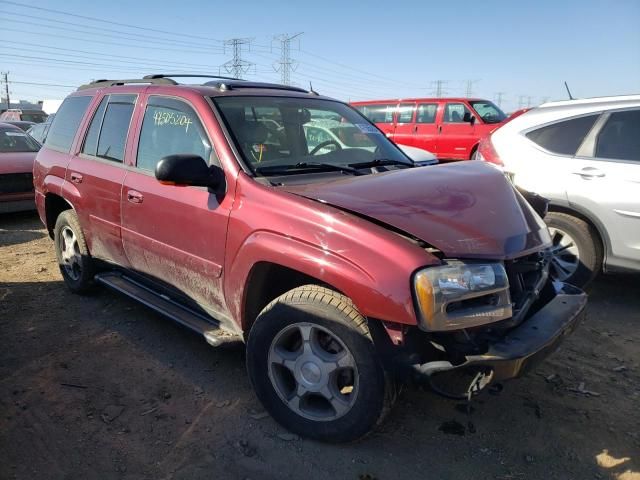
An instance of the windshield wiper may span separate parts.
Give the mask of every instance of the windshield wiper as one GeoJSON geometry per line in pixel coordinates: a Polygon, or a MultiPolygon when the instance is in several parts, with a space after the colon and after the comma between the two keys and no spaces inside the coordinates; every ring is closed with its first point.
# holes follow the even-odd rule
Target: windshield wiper
{"type": "Polygon", "coordinates": [[[403,165],[408,167],[412,167],[414,165],[407,162],[402,161],[398,160],[386,159],[376,159],[366,162],[355,163],[349,164],[350,167],[359,168],[365,168],[381,166],[398,165],[403,165]]]}
{"type": "Polygon", "coordinates": [[[260,167],[255,168],[256,173],[267,175],[294,174],[302,170],[334,171],[338,171],[355,175],[363,175],[358,170],[349,166],[328,163],[314,162],[299,162],[299,163],[287,165],[276,165],[260,167]]]}

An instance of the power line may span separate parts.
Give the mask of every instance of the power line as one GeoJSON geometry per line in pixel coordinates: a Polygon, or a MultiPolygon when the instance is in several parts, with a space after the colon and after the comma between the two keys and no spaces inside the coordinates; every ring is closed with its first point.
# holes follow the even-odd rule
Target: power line
{"type": "Polygon", "coordinates": [[[16,81],[11,81],[7,83],[16,84],[30,85],[37,86],[60,87],[72,88],[76,88],[78,86],[76,85],[64,85],[60,84],[38,83],[32,82],[16,81]]]}
{"type": "MultiPolygon", "coordinates": [[[[145,38],[139,39],[137,34],[115,31],[117,35],[101,32],[103,31],[88,31],[84,29],[77,29],[66,27],[59,27],[59,26],[21,20],[19,24],[30,25],[64,31],[64,32],[79,33],[87,35],[97,36],[101,38],[109,38],[120,39],[132,42],[137,42],[156,45],[154,44],[192,48],[205,49],[213,51],[213,52],[222,53],[222,49],[218,47],[204,46],[201,44],[186,42],[182,42],[170,39],[153,40],[149,40],[145,38]]],[[[114,30],[106,30],[110,32],[114,30]]]]}
{"type": "MultiPolygon", "coordinates": [[[[95,56],[87,55],[79,55],[63,52],[58,55],[64,55],[64,62],[68,58],[78,58],[84,60],[88,60],[101,62],[105,60],[110,61],[117,61],[118,63],[129,64],[140,66],[142,61],[145,61],[144,65],[149,65],[155,68],[165,69],[166,68],[193,68],[203,70],[210,70],[210,66],[199,65],[177,64],[166,62],[155,63],[153,59],[148,59],[148,63],[146,63],[146,59],[140,58],[133,60],[124,60],[129,57],[104,58],[100,55],[95,56]]],[[[22,47],[19,51],[28,53],[32,52],[49,55],[54,53],[31,48],[26,48],[22,47]]],[[[7,49],[14,52],[16,50],[9,47],[0,46],[0,49],[7,49]]],[[[4,54],[2,51],[0,54],[4,54]]]]}
{"type": "Polygon", "coordinates": [[[112,45],[130,48],[137,48],[158,51],[170,51],[184,53],[190,53],[203,54],[202,50],[187,50],[183,48],[175,49],[163,47],[164,48],[159,48],[150,44],[145,46],[141,45],[135,45],[124,43],[111,42],[99,40],[95,40],[64,35],[60,35],[56,33],[35,32],[26,30],[6,28],[2,28],[2,32],[10,31],[30,35],[41,35],[53,37],[57,39],[61,38],[84,42],[96,43],[102,45],[112,45]]]}
{"type": "Polygon", "coordinates": [[[173,45],[183,45],[189,47],[213,49],[222,52],[222,47],[212,47],[208,44],[182,41],[171,39],[159,39],[155,36],[133,33],[120,30],[101,28],[99,32],[94,30],[87,31],[87,25],[74,22],[68,22],[61,20],[53,19],[32,15],[21,14],[10,12],[0,11],[0,15],[11,15],[21,18],[20,24],[30,25],[61,30],[75,32],[92,35],[104,36],[112,38],[122,38],[122,34],[132,38],[124,38],[122,39],[140,41],[138,38],[142,38],[144,42],[149,42],[173,45]],[[51,22],[57,24],[61,24],[84,28],[86,30],[78,30],[56,25],[50,25],[45,23],[33,22],[22,20],[23,17],[51,22]],[[109,32],[117,34],[117,36],[104,34],[104,32],[109,32]]]}
{"type": "Polygon", "coordinates": [[[290,85],[290,72],[295,70],[298,62],[292,61],[290,51],[291,41],[304,33],[300,32],[292,35],[283,34],[276,36],[275,39],[281,43],[281,52],[280,61],[274,65],[274,69],[280,72],[281,76],[281,83],[285,85],[290,85]]]}
{"type": "Polygon", "coordinates": [[[179,33],[175,33],[165,30],[156,29],[129,24],[111,21],[89,16],[80,15],[58,10],[35,6],[7,0],[0,0],[0,3],[17,6],[17,7],[33,9],[82,19],[87,20],[130,28],[158,33],[165,35],[170,35],[194,38],[207,41],[215,41],[220,42],[220,40],[189,34],[179,33]]]}
{"type": "Polygon", "coordinates": [[[232,74],[233,77],[240,79],[242,78],[243,74],[247,73],[251,67],[255,65],[254,63],[247,61],[242,58],[242,54],[243,46],[247,45],[247,49],[249,49],[252,41],[250,38],[232,38],[224,42],[225,50],[227,46],[231,48],[232,52],[232,59],[221,66],[226,72],[232,74]]]}
{"type": "MultiPolygon", "coordinates": [[[[31,47],[29,46],[53,50],[57,50],[67,52],[83,53],[96,56],[100,58],[103,57],[116,57],[113,59],[125,59],[134,60],[151,61],[158,64],[165,64],[171,66],[183,65],[186,69],[187,67],[202,68],[211,68],[208,66],[198,65],[180,62],[167,62],[165,61],[147,58],[126,56],[121,55],[107,54],[99,52],[72,49],[68,49],[60,47],[53,47],[41,44],[23,42],[3,41],[5,43],[19,45],[21,50],[28,50],[33,51],[33,49],[27,49],[23,46],[31,47]]],[[[72,56],[70,55],[65,53],[65,55],[72,56]]],[[[8,46],[3,48],[9,48],[8,46]]]]}
{"type": "Polygon", "coordinates": [[[501,91],[495,93],[495,99],[498,106],[499,107],[503,106],[502,105],[502,101],[505,94],[506,93],[501,91]]]}

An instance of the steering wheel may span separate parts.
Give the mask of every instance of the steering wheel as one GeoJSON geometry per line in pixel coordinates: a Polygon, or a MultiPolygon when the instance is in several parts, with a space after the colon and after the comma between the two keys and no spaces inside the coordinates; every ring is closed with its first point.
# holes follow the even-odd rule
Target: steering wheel
{"type": "Polygon", "coordinates": [[[322,142],[314,147],[309,153],[310,155],[314,155],[320,150],[332,144],[336,146],[338,150],[339,150],[343,149],[339,142],[333,139],[332,139],[322,142]]]}

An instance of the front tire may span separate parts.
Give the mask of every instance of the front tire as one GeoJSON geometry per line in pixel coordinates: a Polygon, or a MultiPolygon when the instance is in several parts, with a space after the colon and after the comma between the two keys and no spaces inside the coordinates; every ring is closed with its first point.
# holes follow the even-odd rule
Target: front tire
{"type": "Polygon", "coordinates": [[[289,430],[302,436],[328,442],[345,442],[357,440],[371,431],[389,409],[394,397],[393,384],[381,365],[364,319],[348,298],[332,290],[314,285],[306,285],[287,292],[272,302],[261,312],[250,331],[247,346],[247,364],[250,380],[259,399],[275,420],[289,430]]]}
{"type": "Polygon", "coordinates": [[[58,216],[54,229],[54,239],[56,255],[61,273],[66,285],[72,292],[80,294],[88,292],[93,285],[93,265],[77,215],[73,210],[65,210],[58,216]]]}
{"type": "Polygon", "coordinates": [[[583,220],[568,214],[557,212],[548,212],[544,219],[549,229],[552,240],[552,256],[550,272],[552,279],[569,283],[581,288],[586,287],[600,271],[603,259],[602,245],[598,235],[594,228],[583,220]]]}

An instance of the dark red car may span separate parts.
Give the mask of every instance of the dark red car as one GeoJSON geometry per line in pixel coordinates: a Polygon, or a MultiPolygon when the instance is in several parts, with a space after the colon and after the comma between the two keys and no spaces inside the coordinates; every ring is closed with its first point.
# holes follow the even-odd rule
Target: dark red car
{"type": "Polygon", "coordinates": [[[258,397],[277,422],[302,435],[328,441],[349,441],[367,434],[381,419],[394,400],[396,380],[420,379],[446,395],[466,398],[492,382],[516,377],[549,353],[582,318],[587,297],[580,290],[548,279],[550,237],[542,220],[499,172],[482,162],[418,168],[366,118],[346,104],[295,87],[218,78],[201,85],[180,85],[172,78],[156,75],[137,80],[100,81],[82,87],[63,102],[36,161],[34,175],[38,213],[52,236],[64,281],[73,292],[84,293],[96,282],[114,288],[199,333],[212,345],[235,339],[246,342],[248,374],[258,397]],[[320,138],[304,125],[330,119],[362,133],[356,146],[346,146],[329,137],[320,138]]]}
{"type": "Polygon", "coordinates": [[[439,161],[472,159],[480,140],[501,125],[508,118],[497,106],[488,100],[468,98],[413,98],[415,99],[383,100],[353,102],[352,105],[360,111],[379,127],[386,135],[396,143],[425,149],[436,155],[439,161]]]}
{"type": "Polygon", "coordinates": [[[39,144],[18,127],[10,124],[0,122],[0,213],[30,210],[35,209],[33,179],[32,172],[35,158],[40,146],[39,144]]]}

